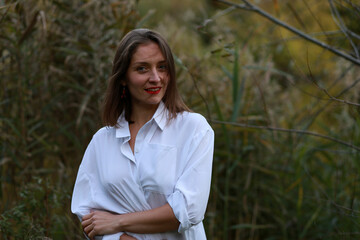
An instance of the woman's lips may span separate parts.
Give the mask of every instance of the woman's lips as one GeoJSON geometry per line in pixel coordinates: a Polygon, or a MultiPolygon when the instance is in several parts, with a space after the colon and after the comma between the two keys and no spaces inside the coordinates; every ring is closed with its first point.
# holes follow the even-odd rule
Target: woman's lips
{"type": "Polygon", "coordinates": [[[161,91],[161,87],[153,87],[145,89],[146,92],[150,94],[157,94],[161,91]]]}

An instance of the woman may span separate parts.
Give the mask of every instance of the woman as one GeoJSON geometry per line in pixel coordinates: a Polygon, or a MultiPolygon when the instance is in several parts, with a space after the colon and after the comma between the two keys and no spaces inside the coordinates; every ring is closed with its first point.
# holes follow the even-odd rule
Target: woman
{"type": "Polygon", "coordinates": [[[84,155],[75,184],[72,201],[72,212],[80,218],[84,232],[90,239],[97,239],[99,235],[104,239],[193,239],[200,240],[206,238],[202,221],[205,212],[209,194],[214,140],[214,133],[204,117],[196,113],[192,113],[182,101],[177,89],[175,77],[175,66],[171,51],[165,40],[156,32],[145,29],[137,29],[128,33],[121,41],[115,56],[112,73],[104,100],[103,117],[106,127],[100,129],[93,137],[84,155]]]}

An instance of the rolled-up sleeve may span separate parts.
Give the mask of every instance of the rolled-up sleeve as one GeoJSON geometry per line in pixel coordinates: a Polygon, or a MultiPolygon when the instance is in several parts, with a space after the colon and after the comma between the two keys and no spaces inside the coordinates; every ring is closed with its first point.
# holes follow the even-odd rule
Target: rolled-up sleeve
{"type": "Polygon", "coordinates": [[[210,189],[214,144],[214,131],[210,128],[206,129],[201,131],[194,136],[189,147],[188,156],[185,160],[187,164],[186,165],[183,172],[177,182],[173,193],[168,196],[167,200],[180,224],[178,232],[182,233],[191,227],[199,223],[203,220],[207,205],[210,189]]]}

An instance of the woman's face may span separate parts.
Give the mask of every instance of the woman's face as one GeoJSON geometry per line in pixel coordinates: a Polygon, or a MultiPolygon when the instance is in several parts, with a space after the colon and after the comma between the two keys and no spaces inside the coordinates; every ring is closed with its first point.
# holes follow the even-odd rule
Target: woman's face
{"type": "Polygon", "coordinates": [[[126,83],[130,93],[132,102],[132,107],[151,107],[156,108],[164,96],[166,91],[169,79],[168,68],[167,63],[158,45],[152,41],[138,46],[133,55],[126,75],[126,83]]]}

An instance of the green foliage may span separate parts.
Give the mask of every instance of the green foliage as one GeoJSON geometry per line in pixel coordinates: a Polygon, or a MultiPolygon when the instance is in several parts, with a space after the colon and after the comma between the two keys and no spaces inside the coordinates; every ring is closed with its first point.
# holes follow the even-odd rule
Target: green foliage
{"type": "Polygon", "coordinates": [[[45,180],[38,177],[33,177],[32,181],[22,186],[19,193],[19,204],[1,214],[0,223],[1,237],[4,239],[42,239],[46,236],[51,236],[55,239],[66,239],[66,226],[69,220],[64,215],[64,203],[69,202],[69,189],[65,188],[58,188],[50,184],[49,180],[45,180]]]}
{"type": "MultiPolygon", "coordinates": [[[[33,239],[43,236],[47,236],[57,239],[64,239],[64,233],[72,240],[82,235],[77,220],[70,212],[70,195],[81,156],[94,131],[100,126],[99,105],[111,67],[113,55],[120,38],[130,29],[134,28],[139,16],[134,8],[136,3],[105,1],[71,1],[10,1],[0,8],[0,69],[1,88],[0,95],[1,161],[0,165],[1,179],[0,211],[4,213],[3,217],[7,219],[15,218],[4,229],[5,239],[33,239]],[[31,197],[22,192],[23,196],[19,195],[21,185],[31,180],[33,175],[43,179],[47,179],[53,188],[49,189],[39,183],[39,188],[33,190],[50,198],[56,196],[56,190],[64,187],[61,212],[52,208],[50,212],[42,205],[41,197],[36,195],[33,204],[28,203],[31,197]]],[[[5,220],[1,223],[6,224],[5,220]]]]}
{"type": "MultiPolygon", "coordinates": [[[[207,117],[216,134],[216,140],[211,193],[204,224],[209,239],[355,239],[359,237],[360,217],[359,189],[360,183],[360,154],[357,150],[326,139],[297,133],[291,129],[315,132],[360,146],[359,93],[359,68],[329,54],[323,50],[284,32],[279,32],[275,26],[251,13],[224,7],[212,1],[183,1],[179,3],[161,0],[142,1],[128,0],[115,1],[65,0],[27,1],[0,1],[0,147],[0,177],[1,181],[0,202],[0,239],[79,239],[83,238],[78,219],[70,213],[71,191],[83,152],[92,135],[101,126],[99,107],[111,68],[111,62],[118,42],[127,31],[135,27],[148,27],[160,31],[168,40],[175,54],[178,84],[185,101],[191,108],[207,117]],[[266,129],[268,126],[291,130],[286,132],[266,129]],[[230,123],[241,123],[243,127],[236,126],[230,123]],[[356,105],[345,104],[343,99],[356,105]],[[339,100],[330,99],[329,94],[339,100]]],[[[335,27],[326,1],[308,1],[304,2],[256,1],[274,15],[309,33],[314,32],[329,44],[349,52],[353,50],[346,37],[338,31],[335,36],[323,33],[335,27]]],[[[339,12],[350,30],[356,33],[358,10],[347,1],[337,1],[339,12]]]]}

